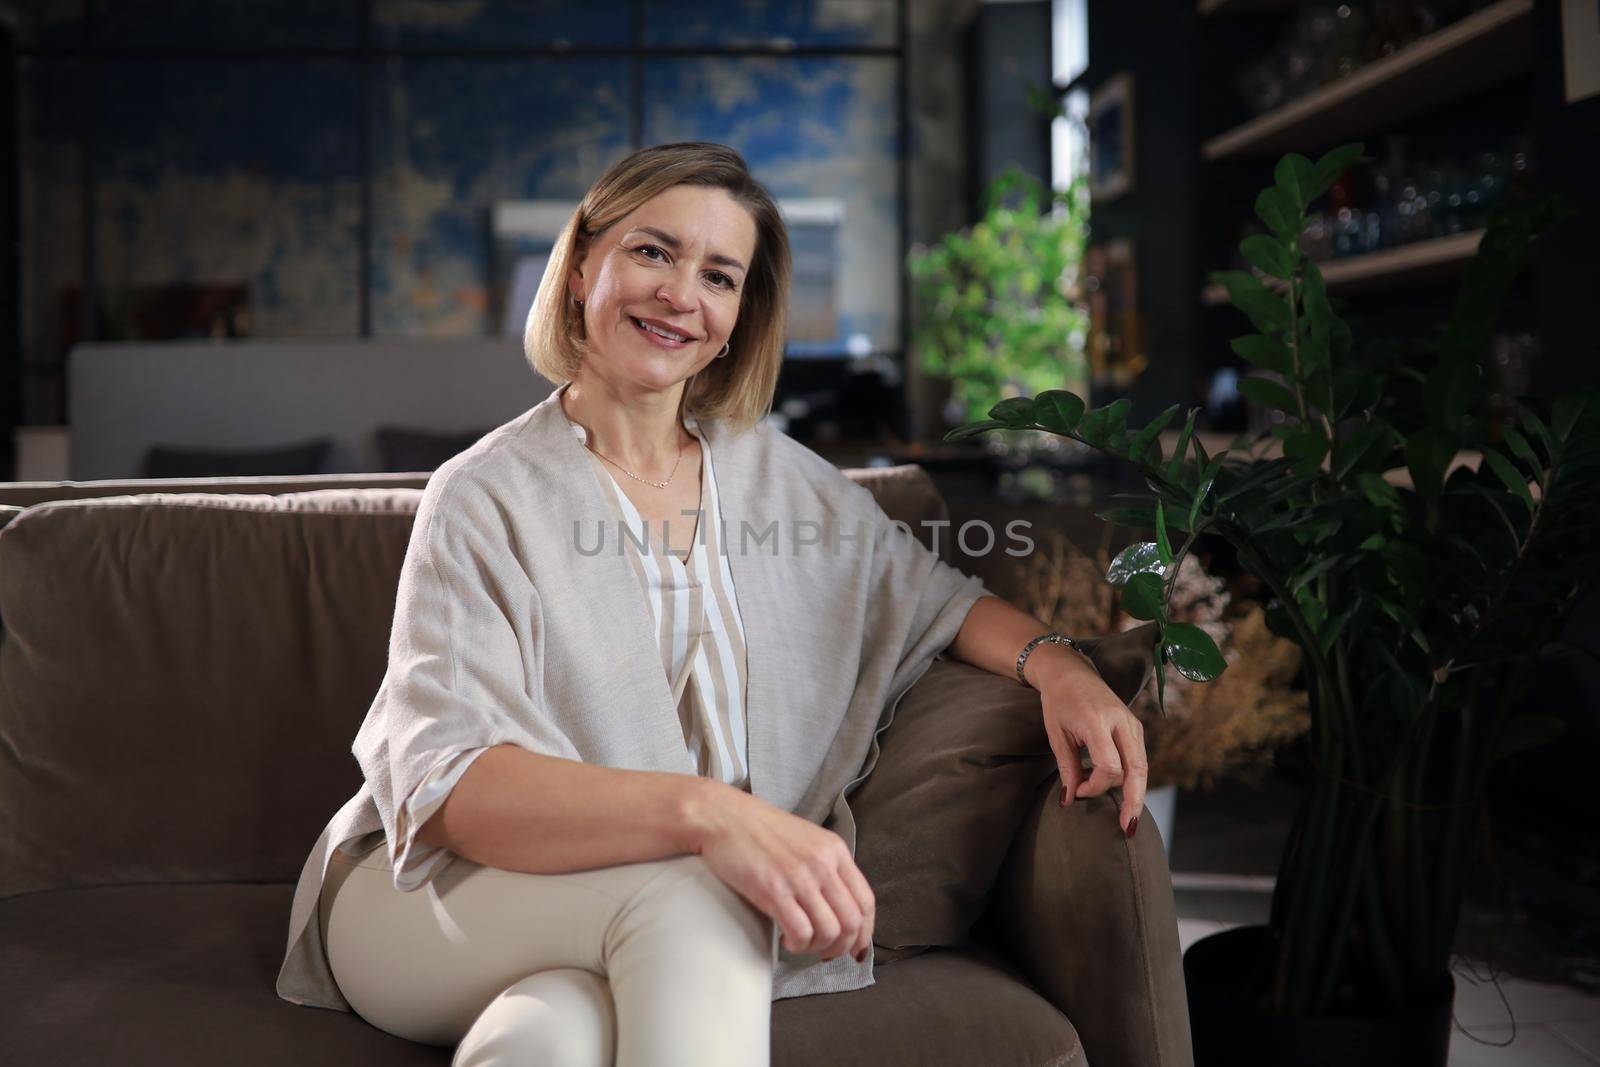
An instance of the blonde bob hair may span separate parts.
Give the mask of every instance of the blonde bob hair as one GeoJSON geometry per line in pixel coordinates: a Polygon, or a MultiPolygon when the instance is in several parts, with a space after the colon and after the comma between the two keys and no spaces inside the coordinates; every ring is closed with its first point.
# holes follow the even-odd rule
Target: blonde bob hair
{"type": "Polygon", "coordinates": [[[792,255],[786,229],[775,201],[751,175],[741,155],[724,145],[704,142],[676,142],[644,148],[615,163],[592,186],[556,240],[525,326],[524,352],[533,369],[558,387],[574,378],[588,348],[583,311],[569,292],[567,278],[595,241],[620,220],[663,191],[681,184],[723,189],[752,216],[757,232],[754,257],[746,276],[727,356],[713,360],[685,384],[684,409],[698,418],[718,418],[737,431],[751,428],[770,412],[784,350],[792,255]]]}

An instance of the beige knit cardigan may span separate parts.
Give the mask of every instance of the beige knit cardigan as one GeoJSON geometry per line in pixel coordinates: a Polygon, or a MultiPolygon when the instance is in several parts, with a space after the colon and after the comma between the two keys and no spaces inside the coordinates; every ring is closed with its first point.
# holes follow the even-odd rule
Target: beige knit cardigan
{"type": "MultiPolygon", "coordinates": [[[[534,752],[617,768],[695,774],[642,596],[612,515],[555,393],[438,468],[422,494],[401,572],[385,677],[352,746],[366,781],[332,818],[310,851],[296,890],[277,992],[294,1003],[350,1011],[328,968],[316,904],[333,848],[359,853],[384,839],[393,862],[397,811],[438,761],[464,749],[510,743],[534,752]]],[[[944,564],[834,465],[765,423],[739,434],[704,418],[700,430],[716,465],[726,551],[746,632],[749,771],[753,795],[838,833],[854,851],[857,829],[845,796],[870,772],[897,702],[955,637],[974,602],[989,592],[980,581],[944,564]]],[[[774,937],[774,1000],[872,985],[872,960],[791,955],[774,937]]]]}

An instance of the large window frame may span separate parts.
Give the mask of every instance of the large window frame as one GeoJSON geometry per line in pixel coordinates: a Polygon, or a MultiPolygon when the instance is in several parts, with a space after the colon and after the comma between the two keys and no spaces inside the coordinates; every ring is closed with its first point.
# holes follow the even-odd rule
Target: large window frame
{"type": "MultiPolygon", "coordinates": [[[[176,61],[339,60],[357,64],[360,88],[359,115],[360,205],[358,229],[358,338],[373,338],[373,219],[374,215],[373,94],[380,64],[397,57],[465,60],[617,58],[628,62],[628,141],[631,151],[643,147],[645,62],[668,58],[807,57],[888,59],[895,62],[895,151],[897,212],[898,325],[895,348],[886,354],[903,367],[909,333],[910,289],[904,266],[910,242],[909,172],[910,135],[908,62],[909,0],[894,0],[894,44],[884,45],[815,45],[793,44],[683,46],[645,44],[646,0],[630,0],[630,44],[623,46],[573,44],[493,47],[386,44],[377,41],[372,18],[373,0],[359,0],[360,45],[205,48],[92,45],[94,0],[83,0],[78,45],[15,44],[8,50],[12,87],[18,85],[18,61],[29,59],[83,62],[85,99],[93,99],[103,62],[136,58],[176,61]]],[[[66,424],[69,419],[66,379],[71,355],[26,358],[22,333],[22,253],[19,240],[12,240],[6,266],[15,314],[5,331],[11,366],[8,378],[17,384],[20,402],[4,412],[8,433],[15,424],[66,424]],[[27,411],[30,386],[39,377],[58,382],[56,411],[27,411]]],[[[97,129],[93,107],[84,106],[80,118],[83,291],[75,334],[83,343],[103,340],[99,316],[103,299],[96,254],[99,220],[95,218],[97,129]]],[[[842,340],[838,353],[808,353],[806,363],[843,365],[853,358],[842,340]]],[[[20,215],[16,199],[17,175],[13,171],[10,211],[12,235],[20,237],[20,215]]],[[[10,143],[18,143],[14,123],[10,143]]]]}

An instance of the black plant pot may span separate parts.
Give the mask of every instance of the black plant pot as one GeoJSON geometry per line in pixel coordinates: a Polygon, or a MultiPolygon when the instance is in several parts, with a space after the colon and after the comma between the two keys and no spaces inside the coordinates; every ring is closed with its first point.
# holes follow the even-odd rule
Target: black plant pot
{"type": "Polygon", "coordinates": [[[1444,975],[1436,992],[1426,1003],[1412,1005],[1384,1015],[1356,1017],[1303,1017],[1267,1012],[1240,999],[1239,990],[1248,987],[1265,946],[1266,926],[1240,926],[1202,938],[1191,946],[1183,956],[1196,1067],[1388,1067],[1446,1067],[1450,1040],[1454,986],[1451,976],[1444,975]]]}

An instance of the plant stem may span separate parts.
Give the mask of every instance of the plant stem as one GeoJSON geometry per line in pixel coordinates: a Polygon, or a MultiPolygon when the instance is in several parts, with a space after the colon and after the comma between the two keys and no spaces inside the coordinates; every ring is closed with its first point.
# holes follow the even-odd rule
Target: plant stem
{"type": "Polygon", "coordinates": [[[1214,519],[1207,517],[1204,521],[1200,522],[1178,551],[1171,566],[1171,574],[1167,582],[1166,593],[1163,604],[1163,621],[1165,621],[1170,609],[1170,602],[1177,583],[1178,575],[1183,561],[1200,536],[1211,524],[1214,519]]]}

